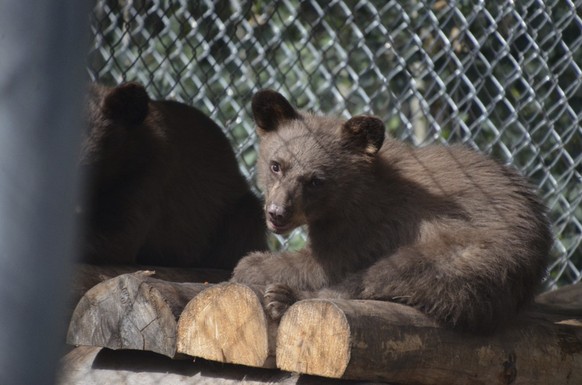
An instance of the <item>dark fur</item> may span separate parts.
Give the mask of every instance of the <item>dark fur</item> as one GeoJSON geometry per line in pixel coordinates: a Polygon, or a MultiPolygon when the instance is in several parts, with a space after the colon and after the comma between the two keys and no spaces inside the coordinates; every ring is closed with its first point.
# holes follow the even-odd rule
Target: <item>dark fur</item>
{"type": "Polygon", "coordinates": [[[87,177],[87,198],[81,212],[86,227],[83,242],[85,260],[94,263],[132,263],[192,267],[210,267],[232,269],[243,255],[251,251],[266,250],[266,231],[260,202],[251,191],[240,171],[229,142],[219,127],[200,111],[181,103],[170,101],[151,101],[143,87],[132,82],[112,89],[95,85],[90,90],[88,117],[89,130],[81,152],[81,168],[87,177]]]}
{"type": "Polygon", "coordinates": [[[265,193],[267,224],[274,232],[285,232],[307,223],[310,243],[299,252],[255,253],[244,258],[235,269],[233,281],[267,286],[265,296],[266,308],[273,318],[279,318],[289,305],[299,299],[314,297],[334,297],[398,301],[418,308],[443,324],[470,331],[491,331],[515,315],[517,311],[530,301],[536,288],[544,276],[552,239],[544,207],[524,179],[511,169],[460,145],[413,148],[392,139],[384,139],[384,124],[376,118],[359,116],[346,121],[297,112],[277,93],[266,90],[254,95],[253,109],[260,139],[259,181],[265,193]]]}

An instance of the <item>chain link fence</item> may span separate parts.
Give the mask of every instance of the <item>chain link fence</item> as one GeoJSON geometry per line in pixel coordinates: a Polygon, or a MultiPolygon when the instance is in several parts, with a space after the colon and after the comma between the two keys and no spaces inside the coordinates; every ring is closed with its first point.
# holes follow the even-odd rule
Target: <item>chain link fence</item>
{"type": "MultiPolygon", "coordinates": [[[[221,125],[232,142],[244,173],[251,181],[255,173],[256,141],[249,103],[251,95],[260,88],[276,88],[303,109],[337,115],[374,114],[384,119],[390,134],[419,146],[434,142],[464,142],[516,167],[533,182],[548,206],[556,237],[547,285],[551,287],[582,280],[582,128],[582,1],[554,0],[492,1],[462,0],[412,1],[293,0],[255,1],[233,0],[98,0],[91,17],[93,43],[87,66],[92,79],[109,85],[131,80],[142,82],[153,97],[178,99],[202,109],[221,125]]],[[[297,231],[286,238],[273,237],[274,248],[294,248],[303,244],[304,232],[297,231]]]]}

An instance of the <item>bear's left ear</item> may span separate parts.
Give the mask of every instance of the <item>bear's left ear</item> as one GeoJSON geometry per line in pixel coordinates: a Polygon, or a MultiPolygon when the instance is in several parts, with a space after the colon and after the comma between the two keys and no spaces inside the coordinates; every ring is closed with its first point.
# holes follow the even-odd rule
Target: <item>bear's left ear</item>
{"type": "Polygon", "coordinates": [[[112,89],[105,97],[103,103],[103,113],[112,120],[118,121],[128,125],[136,125],[142,123],[145,119],[148,113],[148,108],[149,98],[144,87],[136,83],[126,83],[112,89]]]}
{"type": "Polygon", "coordinates": [[[269,89],[259,90],[253,97],[252,102],[252,109],[253,115],[257,128],[257,132],[259,135],[269,131],[273,131],[277,129],[280,124],[285,121],[296,119],[300,117],[299,113],[294,109],[284,96],[277,92],[269,89]]]}
{"type": "Polygon", "coordinates": [[[378,118],[370,116],[355,116],[344,123],[341,130],[342,140],[347,147],[361,151],[368,155],[374,155],[378,152],[382,145],[385,137],[385,127],[383,122],[378,118]]]}

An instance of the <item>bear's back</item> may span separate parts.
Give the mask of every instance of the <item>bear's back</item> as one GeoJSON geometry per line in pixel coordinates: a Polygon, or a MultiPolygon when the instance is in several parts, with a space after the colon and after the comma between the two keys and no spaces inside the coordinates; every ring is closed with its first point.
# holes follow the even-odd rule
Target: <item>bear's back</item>
{"type": "Polygon", "coordinates": [[[399,175],[401,182],[407,186],[402,189],[402,196],[412,196],[413,204],[405,208],[419,219],[419,239],[448,239],[457,244],[472,243],[500,249],[511,247],[516,251],[511,254],[498,252],[508,258],[524,259],[524,265],[543,268],[552,239],[545,208],[527,181],[514,170],[497,162],[485,155],[461,145],[442,146],[434,145],[414,149],[405,144],[389,141],[382,150],[381,161],[399,175]],[[528,263],[527,259],[534,259],[537,263],[528,263]]]}
{"type": "Polygon", "coordinates": [[[133,263],[174,266],[233,268],[239,258],[251,250],[266,248],[265,234],[261,205],[250,189],[241,173],[230,143],[220,127],[196,108],[175,101],[152,101],[143,86],[135,83],[127,83],[113,88],[95,85],[90,88],[87,114],[89,129],[81,151],[80,164],[88,182],[85,208],[79,211],[86,226],[84,248],[85,260],[96,263],[133,263]]]}
{"type": "Polygon", "coordinates": [[[193,263],[185,261],[213,252],[216,247],[214,237],[237,237],[237,234],[214,234],[209,237],[209,229],[219,229],[240,201],[249,200],[260,216],[261,210],[258,200],[256,206],[248,185],[241,172],[229,141],[219,126],[199,110],[184,104],[172,101],[157,101],[151,102],[167,131],[165,136],[171,151],[164,166],[166,175],[166,185],[162,192],[160,214],[150,230],[145,244],[140,252],[142,262],[147,262],[152,254],[154,260],[159,261],[158,250],[163,250],[169,262],[171,257],[174,264],[187,265],[193,263]]]}
{"type": "Polygon", "coordinates": [[[500,215],[499,210],[507,210],[519,212],[524,206],[535,206],[542,211],[542,207],[528,182],[514,170],[497,162],[485,155],[459,144],[447,146],[443,145],[431,145],[419,148],[414,148],[404,143],[388,140],[384,145],[381,151],[381,159],[389,167],[395,169],[404,178],[432,195],[454,199],[466,209],[476,215],[500,215]]]}

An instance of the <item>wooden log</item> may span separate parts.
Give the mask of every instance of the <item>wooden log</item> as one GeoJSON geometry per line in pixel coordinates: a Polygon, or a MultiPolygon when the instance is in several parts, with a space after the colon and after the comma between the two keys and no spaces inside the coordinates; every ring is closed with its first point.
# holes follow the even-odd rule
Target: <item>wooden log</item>
{"type": "Polygon", "coordinates": [[[220,362],[238,364],[257,367],[274,367],[274,345],[276,333],[276,325],[268,320],[257,292],[246,286],[234,283],[230,283],[212,286],[195,297],[184,309],[178,323],[177,352],[220,362]]]}
{"type": "Polygon", "coordinates": [[[393,303],[370,301],[320,300],[304,300],[293,305],[282,318],[278,332],[276,359],[278,367],[286,371],[306,373],[335,378],[388,381],[403,384],[461,384],[465,385],[490,384],[582,384],[582,323],[580,319],[570,319],[537,313],[526,314],[514,324],[493,335],[481,336],[457,332],[437,327],[431,320],[412,308],[393,303]]]}
{"type": "MultiPolygon", "coordinates": [[[[266,385],[353,385],[352,382],[302,375],[292,374],[281,371],[215,363],[199,359],[194,362],[183,360],[173,360],[167,357],[150,352],[123,350],[114,351],[95,347],[78,347],[71,351],[62,359],[57,381],[57,385],[215,385],[266,385]]],[[[357,382],[361,385],[366,383],[357,382]]]]}
{"type": "Polygon", "coordinates": [[[174,357],[176,353],[176,333],[177,319],[186,304],[197,294],[209,286],[204,283],[179,283],[159,280],[151,277],[153,272],[144,271],[131,274],[125,274],[103,282],[86,292],[79,302],[72,315],[67,335],[67,343],[73,345],[82,345],[122,349],[146,350],[174,357]]]}
{"type": "Polygon", "coordinates": [[[535,302],[539,309],[545,312],[551,312],[564,314],[581,315],[582,317],[582,282],[575,284],[564,286],[556,290],[546,292],[537,296],[535,302]]]}
{"type": "Polygon", "coordinates": [[[74,271],[70,288],[70,298],[73,308],[86,292],[94,286],[106,280],[114,278],[120,275],[134,273],[140,271],[154,271],[157,279],[174,282],[200,282],[217,283],[226,281],[230,278],[231,272],[225,270],[211,269],[197,269],[150,266],[124,265],[103,265],[75,264],[74,271]]]}

